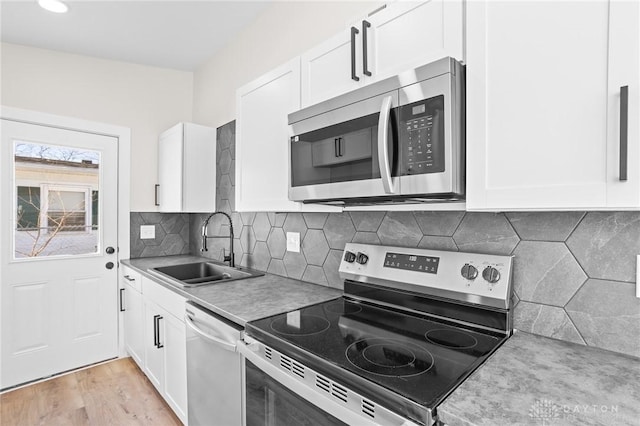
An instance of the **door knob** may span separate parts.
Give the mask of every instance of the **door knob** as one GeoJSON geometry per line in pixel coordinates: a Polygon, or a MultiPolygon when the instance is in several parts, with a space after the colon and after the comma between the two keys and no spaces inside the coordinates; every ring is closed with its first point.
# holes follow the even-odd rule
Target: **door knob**
{"type": "Polygon", "coordinates": [[[107,262],[105,266],[108,269],[112,269],[114,267],[114,263],[112,262],[107,262]]]}
{"type": "Polygon", "coordinates": [[[112,247],[107,247],[106,249],[106,253],[109,254],[113,254],[115,251],[116,250],[112,247]]]}

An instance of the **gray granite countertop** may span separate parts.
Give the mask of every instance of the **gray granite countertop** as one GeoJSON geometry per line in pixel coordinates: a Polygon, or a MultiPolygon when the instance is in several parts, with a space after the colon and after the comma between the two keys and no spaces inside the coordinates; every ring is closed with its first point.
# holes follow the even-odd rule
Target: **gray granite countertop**
{"type": "Polygon", "coordinates": [[[318,285],[279,276],[266,273],[264,276],[197,287],[187,288],[180,288],[148,273],[148,268],[211,260],[198,256],[181,255],[123,260],[123,264],[133,267],[144,275],[184,296],[188,299],[244,327],[246,322],[285,312],[338,297],[342,295],[342,291],[318,285]]]}
{"type": "Polygon", "coordinates": [[[478,370],[438,407],[438,417],[448,426],[501,425],[640,425],[640,359],[600,349],[552,339],[518,331],[478,370]]]}

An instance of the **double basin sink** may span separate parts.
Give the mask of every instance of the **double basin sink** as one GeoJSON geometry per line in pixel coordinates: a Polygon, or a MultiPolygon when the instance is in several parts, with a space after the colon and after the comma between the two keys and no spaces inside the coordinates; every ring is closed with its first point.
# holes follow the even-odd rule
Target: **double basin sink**
{"type": "Polygon", "coordinates": [[[180,287],[187,288],[224,282],[251,278],[264,275],[264,273],[246,268],[238,267],[232,267],[208,261],[153,268],[147,270],[152,274],[170,282],[180,287]]]}

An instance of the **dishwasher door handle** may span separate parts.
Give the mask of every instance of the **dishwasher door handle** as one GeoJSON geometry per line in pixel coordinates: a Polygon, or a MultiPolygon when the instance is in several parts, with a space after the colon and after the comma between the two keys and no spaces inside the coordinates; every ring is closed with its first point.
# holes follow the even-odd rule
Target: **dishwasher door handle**
{"type": "Polygon", "coordinates": [[[237,350],[236,344],[232,344],[209,334],[198,328],[193,320],[189,315],[185,315],[185,323],[195,332],[201,336],[215,343],[215,344],[223,349],[233,352],[236,352],[237,350]]]}

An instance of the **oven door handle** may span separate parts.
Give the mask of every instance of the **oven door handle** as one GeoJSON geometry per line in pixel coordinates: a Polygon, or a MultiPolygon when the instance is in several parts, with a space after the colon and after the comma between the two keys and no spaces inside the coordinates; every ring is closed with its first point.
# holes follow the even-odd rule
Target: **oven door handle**
{"type": "Polygon", "coordinates": [[[237,352],[237,346],[234,344],[225,341],[209,334],[205,332],[198,327],[190,316],[185,314],[185,324],[195,332],[206,339],[211,341],[223,349],[233,352],[237,352]]]}
{"type": "Polygon", "coordinates": [[[391,172],[391,168],[388,151],[389,143],[388,136],[391,110],[392,106],[392,96],[388,96],[383,99],[379,117],[378,128],[378,160],[380,173],[384,191],[387,194],[393,194],[395,193],[392,182],[391,172]]]}

